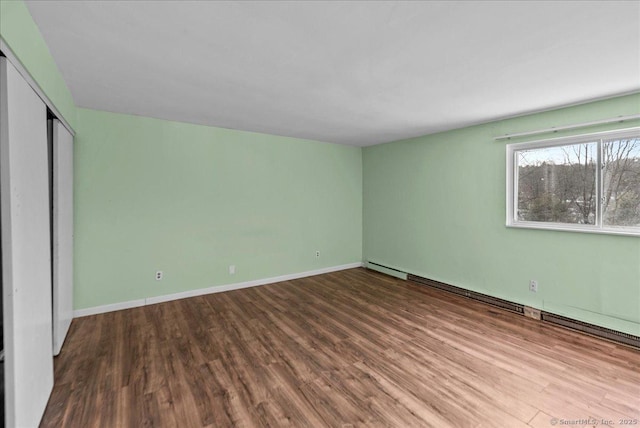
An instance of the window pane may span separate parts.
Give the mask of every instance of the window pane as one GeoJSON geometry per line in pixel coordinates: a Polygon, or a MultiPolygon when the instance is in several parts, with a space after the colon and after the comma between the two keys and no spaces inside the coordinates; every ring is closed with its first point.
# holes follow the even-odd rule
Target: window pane
{"type": "Polygon", "coordinates": [[[603,142],[603,205],[603,226],[640,226],[640,137],[607,141],[603,142]]]}
{"type": "Polygon", "coordinates": [[[547,222],[595,225],[596,199],[596,178],[597,142],[517,151],[518,195],[517,219],[523,221],[547,222]]]}

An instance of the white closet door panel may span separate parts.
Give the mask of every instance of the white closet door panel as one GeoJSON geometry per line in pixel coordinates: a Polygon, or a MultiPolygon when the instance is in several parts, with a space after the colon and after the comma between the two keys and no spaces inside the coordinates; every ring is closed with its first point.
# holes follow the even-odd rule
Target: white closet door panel
{"type": "Polygon", "coordinates": [[[55,118],[53,124],[53,262],[53,349],[54,355],[58,355],[61,349],[73,317],[73,135],[55,118]]]}
{"type": "Polygon", "coordinates": [[[6,421],[8,427],[37,427],[40,421],[53,385],[51,263],[49,204],[47,129],[46,106],[8,61],[0,57],[0,182],[2,246],[5,368],[5,389],[6,421]]]}

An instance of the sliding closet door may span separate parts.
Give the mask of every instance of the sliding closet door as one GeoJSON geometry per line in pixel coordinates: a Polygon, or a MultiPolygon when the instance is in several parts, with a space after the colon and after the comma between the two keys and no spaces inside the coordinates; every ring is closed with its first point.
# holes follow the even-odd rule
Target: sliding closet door
{"type": "Polygon", "coordinates": [[[8,427],[37,427],[40,421],[53,385],[51,264],[46,106],[5,57],[0,59],[0,191],[1,207],[3,298],[4,319],[6,423],[8,427]]]}
{"type": "Polygon", "coordinates": [[[59,120],[53,119],[53,126],[53,347],[54,355],[58,355],[63,344],[73,316],[73,157],[73,136],[62,124],[59,120]]]}

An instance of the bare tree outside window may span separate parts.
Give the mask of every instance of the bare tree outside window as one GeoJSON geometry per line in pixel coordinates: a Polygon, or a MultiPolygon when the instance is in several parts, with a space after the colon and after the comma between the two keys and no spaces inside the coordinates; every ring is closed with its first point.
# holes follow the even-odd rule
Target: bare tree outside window
{"type": "Polygon", "coordinates": [[[640,235],[640,128],[602,132],[587,136],[565,137],[551,140],[519,143],[507,145],[508,194],[507,209],[507,226],[621,234],[640,235]]]}
{"type": "Polygon", "coordinates": [[[581,224],[595,224],[596,204],[596,181],[597,143],[586,143],[529,150],[518,152],[518,220],[529,221],[581,224]]]}
{"type": "Polygon", "coordinates": [[[640,226],[640,138],[631,138],[607,141],[603,142],[603,154],[602,158],[603,166],[603,197],[602,201],[603,209],[603,224],[614,226],[640,226]]]}

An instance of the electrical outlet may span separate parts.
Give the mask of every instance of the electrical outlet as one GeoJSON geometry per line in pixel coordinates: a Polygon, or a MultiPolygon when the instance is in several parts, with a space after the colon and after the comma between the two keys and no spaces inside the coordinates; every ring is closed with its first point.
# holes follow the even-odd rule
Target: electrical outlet
{"type": "Polygon", "coordinates": [[[536,293],[538,290],[538,284],[537,280],[530,280],[529,286],[529,290],[532,292],[536,293]]]}
{"type": "Polygon", "coordinates": [[[236,270],[236,266],[234,265],[229,265],[229,274],[233,275],[234,273],[235,275],[236,270]]]}
{"type": "Polygon", "coordinates": [[[320,258],[320,251],[316,251],[315,255],[317,259],[319,256],[320,258]]]}
{"type": "Polygon", "coordinates": [[[163,271],[156,271],[155,278],[157,281],[161,281],[163,278],[163,271]]]}

